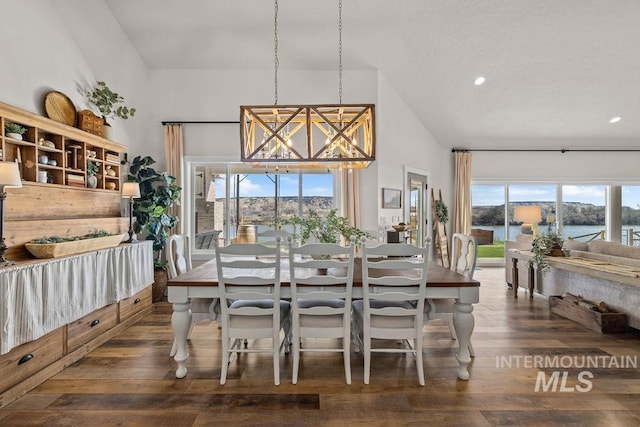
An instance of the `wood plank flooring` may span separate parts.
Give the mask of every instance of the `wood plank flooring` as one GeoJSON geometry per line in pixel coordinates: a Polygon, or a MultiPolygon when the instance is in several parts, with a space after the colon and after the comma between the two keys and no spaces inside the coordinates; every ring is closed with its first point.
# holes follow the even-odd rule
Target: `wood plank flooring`
{"type": "Polygon", "coordinates": [[[49,380],[0,411],[0,425],[131,426],[182,426],[237,425],[312,426],[465,425],[517,425],[640,426],[640,371],[636,368],[598,366],[591,370],[591,391],[577,392],[574,387],[586,385],[577,378],[584,369],[574,366],[564,369],[499,366],[499,360],[526,360],[541,356],[556,356],[572,362],[583,356],[613,356],[640,360],[640,335],[636,333],[601,335],[549,312],[547,299],[538,295],[532,300],[521,295],[516,300],[504,284],[504,268],[484,268],[477,271],[476,278],[482,282],[480,302],[475,309],[476,328],[472,338],[476,356],[470,367],[471,379],[463,382],[456,377],[456,341],[451,340],[446,323],[434,321],[426,327],[424,344],[426,387],[419,387],[413,358],[395,354],[375,354],[372,360],[371,385],[363,385],[362,357],[354,352],[352,359],[353,385],[345,385],[341,356],[337,354],[303,353],[298,385],[290,383],[292,357],[282,355],[281,363],[281,386],[273,386],[270,356],[262,354],[243,355],[232,361],[226,386],[219,386],[220,334],[216,324],[196,326],[189,346],[188,377],[175,379],[175,362],[168,356],[172,341],[169,305],[157,306],[155,312],[49,380]],[[547,391],[534,391],[541,371],[550,385],[547,391]],[[555,370],[560,372],[555,392],[550,381],[555,370]],[[563,371],[569,373],[563,388],[561,392],[563,371]]]}

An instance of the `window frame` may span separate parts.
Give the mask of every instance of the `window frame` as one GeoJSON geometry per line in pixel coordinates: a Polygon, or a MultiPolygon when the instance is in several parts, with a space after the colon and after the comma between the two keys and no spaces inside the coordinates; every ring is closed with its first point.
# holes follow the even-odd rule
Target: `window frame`
{"type": "MultiPolygon", "coordinates": [[[[226,176],[225,201],[225,224],[224,228],[225,244],[230,244],[229,237],[232,224],[227,221],[231,200],[231,176],[237,174],[237,170],[232,172],[232,167],[246,165],[235,158],[212,156],[184,156],[182,177],[183,197],[181,209],[182,221],[182,233],[190,235],[192,260],[210,260],[214,253],[213,249],[195,249],[195,234],[196,198],[194,192],[194,176],[196,168],[206,166],[224,167],[226,176]]],[[[336,170],[331,170],[332,180],[332,209],[340,209],[341,191],[341,174],[336,170]]],[[[305,173],[304,169],[290,170],[289,174],[297,174],[300,178],[298,182],[298,196],[299,200],[298,215],[303,211],[303,177],[305,173]]]]}

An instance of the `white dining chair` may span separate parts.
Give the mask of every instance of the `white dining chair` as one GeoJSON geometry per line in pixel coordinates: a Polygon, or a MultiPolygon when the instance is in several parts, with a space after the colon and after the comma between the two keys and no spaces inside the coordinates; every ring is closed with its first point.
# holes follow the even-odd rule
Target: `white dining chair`
{"type": "Polygon", "coordinates": [[[257,243],[261,243],[270,246],[275,243],[277,238],[280,237],[284,245],[291,233],[285,230],[279,229],[280,230],[274,229],[270,229],[257,233],[257,243]]]}
{"type": "Polygon", "coordinates": [[[219,384],[225,385],[230,357],[231,353],[245,353],[268,352],[272,353],[273,365],[274,385],[280,385],[279,364],[280,347],[288,345],[290,334],[290,303],[280,299],[280,266],[280,237],[274,248],[255,243],[237,244],[221,247],[215,244],[217,271],[220,295],[222,338],[222,364],[219,384]],[[270,348],[242,346],[245,339],[272,339],[270,348]],[[284,328],[284,339],[280,340],[280,333],[284,328]]]}
{"type": "Polygon", "coordinates": [[[288,237],[288,251],[291,288],[293,368],[292,375],[292,383],[297,385],[301,352],[341,352],[343,356],[346,383],[351,384],[350,352],[351,348],[351,307],[355,245],[355,238],[348,247],[329,243],[311,243],[295,248],[293,244],[293,239],[288,237]],[[340,339],[339,347],[308,347],[304,346],[306,339],[340,339]]]}
{"type": "MultiPolygon", "coordinates": [[[[168,237],[167,244],[168,276],[171,279],[192,269],[190,239],[188,235],[184,234],[175,234],[168,237]]],[[[194,327],[197,323],[204,324],[210,323],[213,319],[211,313],[213,313],[212,306],[217,303],[217,299],[209,298],[191,298],[190,305],[192,319],[186,339],[190,339],[194,327]]],[[[171,350],[170,356],[175,356],[177,349],[177,344],[174,338],[171,350]]]]}
{"type": "MultiPolygon", "coordinates": [[[[455,233],[452,237],[452,248],[450,269],[472,279],[476,268],[478,247],[476,239],[474,237],[460,233],[455,233]]],[[[457,339],[453,322],[454,306],[455,300],[451,299],[428,299],[427,310],[425,314],[425,320],[429,321],[437,319],[441,319],[447,322],[452,339],[457,339]]],[[[469,343],[469,350],[471,357],[476,356],[471,343],[469,343]]]]}
{"type": "Polygon", "coordinates": [[[355,337],[364,357],[364,383],[369,384],[372,352],[397,353],[410,353],[415,355],[419,384],[425,386],[422,352],[423,342],[423,322],[427,277],[428,245],[422,248],[407,244],[383,244],[372,247],[363,242],[362,257],[362,284],[363,299],[353,302],[353,311],[354,325],[359,330],[355,337]],[[402,339],[403,346],[392,345],[373,347],[373,339],[397,342],[402,339]]]}

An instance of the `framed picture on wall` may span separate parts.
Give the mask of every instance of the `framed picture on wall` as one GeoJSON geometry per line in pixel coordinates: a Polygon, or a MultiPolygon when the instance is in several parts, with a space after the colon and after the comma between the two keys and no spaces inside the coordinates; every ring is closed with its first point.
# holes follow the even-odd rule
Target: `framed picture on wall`
{"type": "Polygon", "coordinates": [[[382,191],[382,208],[397,209],[401,208],[401,190],[397,189],[383,188],[382,191]]]}

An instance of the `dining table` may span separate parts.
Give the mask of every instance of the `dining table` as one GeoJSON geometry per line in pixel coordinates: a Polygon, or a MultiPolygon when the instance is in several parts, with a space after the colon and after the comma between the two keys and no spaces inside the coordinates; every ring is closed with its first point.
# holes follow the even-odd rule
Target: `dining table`
{"type": "MultiPolygon", "coordinates": [[[[473,304],[479,303],[479,294],[480,282],[431,261],[428,266],[427,276],[426,299],[455,299],[453,321],[458,340],[458,350],[456,357],[458,362],[457,377],[463,380],[469,380],[468,366],[471,361],[469,345],[475,322],[473,315],[473,304]]],[[[173,306],[172,323],[177,350],[173,358],[177,364],[176,378],[184,378],[187,374],[186,362],[189,356],[187,349],[187,338],[192,319],[191,315],[190,302],[192,298],[219,298],[218,278],[215,258],[168,280],[168,300],[173,306]]],[[[282,298],[290,298],[290,280],[288,258],[282,257],[281,262],[280,280],[282,298]]],[[[356,258],[354,262],[353,299],[362,298],[362,276],[361,259],[356,258]]],[[[340,273],[329,270],[328,274],[340,275],[340,273]]],[[[384,269],[377,274],[384,275],[384,269]]]]}

